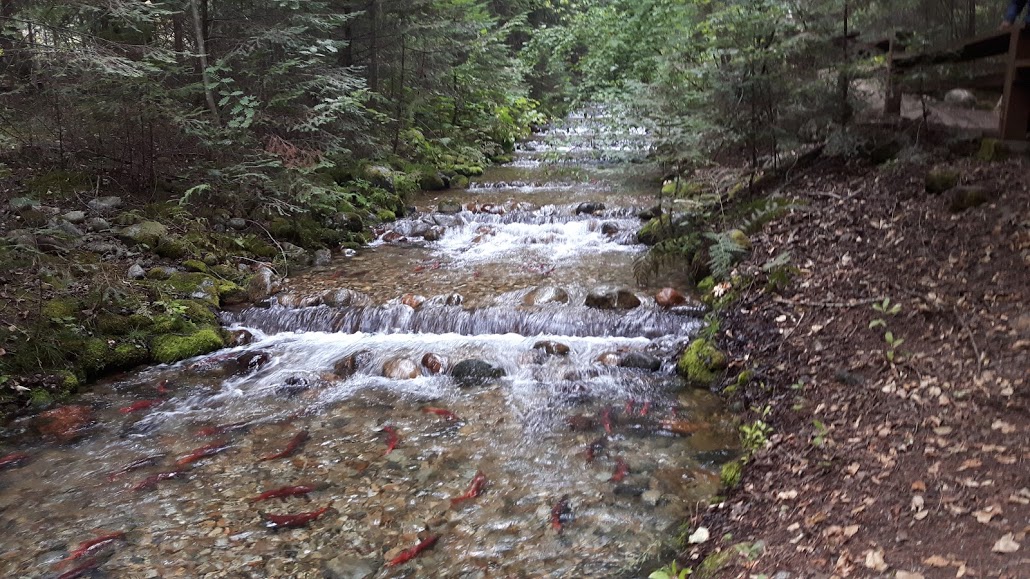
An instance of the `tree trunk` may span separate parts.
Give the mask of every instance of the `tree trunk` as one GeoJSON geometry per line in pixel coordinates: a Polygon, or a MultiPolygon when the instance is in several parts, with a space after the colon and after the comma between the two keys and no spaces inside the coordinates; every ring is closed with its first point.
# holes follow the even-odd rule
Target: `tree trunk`
{"type": "Polygon", "coordinates": [[[972,37],[976,36],[976,0],[967,0],[966,11],[966,37],[972,37]]]}
{"type": "Polygon", "coordinates": [[[181,14],[175,14],[172,21],[173,27],[173,47],[176,57],[177,64],[183,64],[183,55],[185,51],[184,34],[183,23],[181,14]]]}
{"type": "Polygon", "coordinates": [[[378,30],[381,13],[381,0],[371,0],[369,11],[370,24],[369,43],[369,61],[368,80],[369,88],[374,92],[378,92],[380,79],[379,78],[379,61],[378,30]]]}
{"type": "Polygon", "coordinates": [[[190,0],[190,4],[193,17],[196,40],[197,54],[201,69],[201,73],[205,96],[208,107],[214,118],[217,125],[221,125],[220,117],[210,80],[204,34],[204,26],[201,13],[198,7],[198,0],[190,0]]]}
{"type": "Polygon", "coordinates": [[[401,48],[400,69],[397,83],[397,87],[393,94],[396,101],[396,123],[393,142],[393,151],[395,155],[399,149],[400,135],[404,124],[405,106],[404,91],[406,60],[406,41],[403,35],[401,37],[401,48]]]}

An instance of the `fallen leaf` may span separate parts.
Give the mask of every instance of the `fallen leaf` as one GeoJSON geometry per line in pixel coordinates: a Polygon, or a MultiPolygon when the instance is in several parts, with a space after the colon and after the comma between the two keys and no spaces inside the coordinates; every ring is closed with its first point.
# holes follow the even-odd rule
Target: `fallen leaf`
{"type": "Polygon", "coordinates": [[[898,571],[895,576],[896,579],[925,579],[924,575],[916,572],[898,571]]]}
{"type": "Polygon", "coordinates": [[[993,422],[991,426],[992,430],[1000,430],[1004,434],[1010,434],[1016,432],[1016,427],[1011,424],[1004,421],[1000,419],[998,419],[993,422]]]}
{"type": "Polygon", "coordinates": [[[864,564],[867,568],[880,572],[885,571],[890,567],[885,563],[882,550],[871,550],[866,553],[864,564]]]}
{"type": "Polygon", "coordinates": [[[947,436],[953,432],[953,427],[942,426],[934,429],[934,433],[939,436],[947,436]]]}
{"type": "Polygon", "coordinates": [[[973,512],[973,515],[979,523],[986,524],[990,522],[992,518],[998,515],[1001,511],[1000,507],[992,505],[980,510],[973,512]]]}
{"type": "Polygon", "coordinates": [[[921,510],[923,511],[919,511],[913,516],[916,520],[920,521],[924,519],[928,516],[929,512],[925,510],[921,510]]]}
{"type": "Polygon", "coordinates": [[[792,500],[798,497],[798,491],[792,489],[788,491],[783,491],[777,494],[777,500],[792,500]]]}
{"type": "Polygon", "coordinates": [[[843,535],[848,538],[854,536],[859,530],[859,525],[851,525],[843,528],[843,535]]]}
{"type": "Polygon", "coordinates": [[[946,567],[950,564],[948,560],[943,557],[939,555],[934,555],[927,558],[923,561],[924,564],[933,567],[937,567],[939,568],[946,567]]]}
{"type": "Polygon", "coordinates": [[[992,548],[993,552],[1006,554],[1015,552],[1019,550],[1020,544],[1015,541],[1013,533],[1008,533],[1003,536],[996,542],[992,548]]]}
{"type": "Polygon", "coordinates": [[[688,544],[700,544],[706,542],[709,538],[709,530],[705,527],[700,527],[688,537],[688,544]]]}
{"type": "Polygon", "coordinates": [[[926,487],[925,483],[921,480],[916,480],[918,481],[913,482],[911,486],[911,490],[915,492],[926,492],[926,487]]]}
{"type": "Polygon", "coordinates": [[[977,468],[982,466],[982,462],[977,459],[968,459],[962,463],[958,469],[958,473],[972,468],[977,468]]]}
{"type": "Polygon", "coordinates": [[[917,511],[922,511],[925,503],[924,498],[920,495],[916,495],[912,497],[910,505],[910,510],[917,511]]]}

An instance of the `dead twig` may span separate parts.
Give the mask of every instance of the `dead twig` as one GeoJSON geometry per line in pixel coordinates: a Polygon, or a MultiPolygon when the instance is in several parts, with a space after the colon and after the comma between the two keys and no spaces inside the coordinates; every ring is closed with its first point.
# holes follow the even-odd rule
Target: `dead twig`
{"type": "Polygon", "coordinates": [[[966,334],[972,346],[976,360],[977,367],[976,374],[979,377],[982,371],[982,357],[973,333],[958,309],[957,304],[953,309],[954,314],[960,323],[966,334]]]}
{"type": "Polygon", "coordinates": [[[824,301],[790,300],[779,297],[774,297],[773,301],[777,303],[794,306],[820,307],[827,308],[851,308],[869,305],[875,303],[882,302],[884,298],[880,297],[876,298],[868,298],[844,301],[842,302],[824,301]]]}

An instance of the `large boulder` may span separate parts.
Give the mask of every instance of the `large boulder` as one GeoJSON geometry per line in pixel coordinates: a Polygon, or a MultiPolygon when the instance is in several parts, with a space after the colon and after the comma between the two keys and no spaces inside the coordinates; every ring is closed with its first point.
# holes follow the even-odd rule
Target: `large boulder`
{"type": "Polygon", "coordinates": [[[948,90],[944,97],[944,102],[948,104],[968,108],[972,108],[976,106],[977,102],[976,96],[969,90],[958,88],[948,90]]]}
{"type": "Polygon", "coordinates": [[[119,238],[127,243],[145,244],[152,248],[156,248],[162,239],[168,236],[168,231],[167,227],[160,223],[155,221],[145,221],[123,228],[119,234],[119,238]]]}
{"type": "Polygon", "coordinates": [[[476,359],[467,359],[459,362],[452,368],[451,375],[458,386],[463,388],[467,388],[484,385],[491,381],[505,376],[506,372],[502,369],[482,360],[476,359]]]}
{"type": "Polygon", "coordinates": [[[251,277],[247,290],[248,299],[253,302],[257,302],[268,298],[279,290],[279,283],[271,269],[267,268],[259,268],[256,274],[251,277]]]}

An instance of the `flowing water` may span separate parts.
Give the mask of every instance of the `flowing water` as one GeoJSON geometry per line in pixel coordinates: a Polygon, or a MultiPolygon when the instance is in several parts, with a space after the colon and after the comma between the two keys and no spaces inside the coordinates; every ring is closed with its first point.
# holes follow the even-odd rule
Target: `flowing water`
{"type": "Polygon", "coordinates": [[[525,143],[512,164],[492,169],[468,190],[418,197],[414,214],[388,227],[370,248],[289,279],[287,291],[264,305],[225,316],[226,324],[255,339],[248,344],[170,366],[156,367],[108,381],[76,403],[92,424],[69,441],[38,441],[39,416],[10,425],[4,452],[23,451],[29,457],[0,472],[0,519],[5,530],[0,566],[3,577],[47,577],[89,566],[94,577],[366,577],[629,577],[717,486],[719,465],[734,454],[733,429],[713,395],[685,388],[674,372],[673,358],[699,326],[695,307],[662,308],[651,298],[660,287],[682,283],[673,276],[641,287],[633,277],[632,262],[642,251],[634,236],[650,197],[631,177],[635,166],[619,160],[640,153],[642,135],[615,139],[582,120],[525,143]],[[623,288],[624,310],[587,307],[588,296],[605,288],[623,288]],[[312,512],[331,506],[301,528],[270,529],[269,516],[312,512]],[[309,493],[276,501],[253,501],[262,491],[307,484],[309,493]],[[439,541],[407,562],[385,565],[431,536],[439,541]],[[479,495],[457,503],[478,472],[486,478],[479,495]],[[126,534],[73,554],[82,542],[119,530],[126,534]],[[479,373],[458,377],[468,360],[480,360],[479,373]],[[197,448],[208,449],[210,456],[187,460],[197,448]]]}

